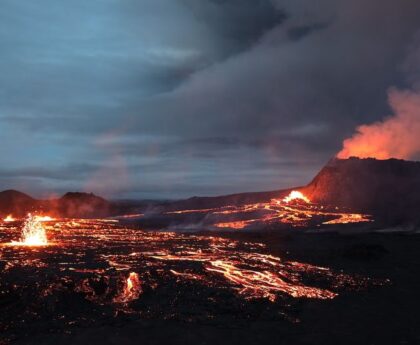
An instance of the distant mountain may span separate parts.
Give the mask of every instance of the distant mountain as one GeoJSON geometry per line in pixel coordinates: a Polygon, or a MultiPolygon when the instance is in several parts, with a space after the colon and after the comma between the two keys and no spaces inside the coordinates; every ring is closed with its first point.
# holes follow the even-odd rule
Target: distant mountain
{"type": "Polygon", "coordinates": [[[28,195],[18,191],[14,190],[7,190],[0,192],[0,215],[5,216],[12,214],[20,217],[26,215],[26,213],[33,211],[37,208],[37,201],[28,195]]]}
{"type": "Polygon", "coordinates": [[[60,198],[56,200],[52,200],[51,202],[53,213],[58,214],[63,217],[78,217],[82,218],[101,217],[109,216],[112,212],[112,206],[110,202],[101,197],[97,196],[92,193],[70,192],[64,195],[60,198]]]}
{"type": "Polygon", "coordinates": [[[110,216],[115,213],[112,203],[102,198],[91,193],[85,193],[75,192],[67,193],[60,198],[47,200],[38,200],[33,198],[28,195],[18,191],[12,190],[7,190],[0,193],[0,217],[4,217],[10,214],[14,216],[21,217],[25,216],[28,212],[40,212],[62,217],[89,218],[110,216]]]}

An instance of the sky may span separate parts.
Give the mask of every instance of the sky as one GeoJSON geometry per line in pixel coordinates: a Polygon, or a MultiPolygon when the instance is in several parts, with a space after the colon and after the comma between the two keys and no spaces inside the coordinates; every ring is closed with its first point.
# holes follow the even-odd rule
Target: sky
{"type": "Polygon", "coordinates": [[[343,140],[352,135],[356,127],[383,119],[391,111],[387,99],[390,88],[410,88],[420,56],[415,48],[420,36],[420,2],[416,0],[74,0],[0,0],[0,163],[0,189],[17,189],[37,197],[48,197],[70,191],[86,191],[112,198],[171,199],[200,195],[220,195],[240,192],[274,190],[308,183],[322,166],[341,149],[343,140]]]}

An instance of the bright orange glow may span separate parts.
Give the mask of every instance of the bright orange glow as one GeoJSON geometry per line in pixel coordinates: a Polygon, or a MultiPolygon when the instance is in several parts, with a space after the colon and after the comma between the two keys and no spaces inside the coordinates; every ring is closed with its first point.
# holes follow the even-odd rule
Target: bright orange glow
{"type": "Polygon", "coordinates": [[[22,238],[18,241],[12,241],[10,245],[21,246],[44,246],[49,244],[47,239],[46,232],[42,224],[36,217],[29,214],[24,224],[22,231],[22,238]]]}
{"type": "Polygon", "coordinates": [[[401,153],[388,150],[387,136],[383,134],[381,130],[377,130],[375,126],[362,125],[357,128],[357,133],[351,138],[345,139],[343,143],[343,149],[337,154],[337,158],[342,159],[347,159],[351,157],[366,158],[375,158],[380,160],[384,160],[396,157],[409,158],[401,153]]]}
{"type": "Polygon", "coordinates": [[[7,217],[2,220],[5,222],[13,222],[17,220],[11,215],[8,215],[7,217]]]}
{"type": "Polygon", "coordinates": [[[364,215],[360,214],[348,214],[342,213],[344,214],[339,214],[340,217],[323,223],[324,224],[330,224],[328,225],[335,224],[344,224],[355,223],[366,222],[370,222],[371,220],[364,215]]]}
{"type": "Polygon", "coordinates": [[[49,216],[47,216],[35,215],[34,218],[39,222],[43,222],[54,221],[55,219],[49,216]]]}
{"type": "Polygon", "coordinates": [[[351,157],[385,159],[393,158],[406,159],[411,159],[416,158],[420,151],[420,141],[417,134],[420,133],[420,118],[419,114],[420,102],[420,98],[419,93],[408,91],[392,89],[389,93],[389,103],[393,111],[393,115],[385,118],[381,121],[370,124],[365,124],[357,127],[354,135],[350,138],[344,140],[342,150],[338,153],[337,158],[344,159],[351,157]]]}
{"type": "MultiPolygon", "coordinates": [[[[267,298],[271,301],[274,302],[277,298],[276,292],[282,292],[296,298],[331,299],[335,298],[338,294],[329,290],[305,286],[291,283],[279,275],[266,271],[261,272],[252,270],[242,270],[232,263],[221,260],[216,260],[211,262],[211,267],[206,267],[207,271],[214,272],[221,274],[228,280],[233,283],[241,286],[239,293],[242,294],[247,294],[254,298],[256,297],[267,298]]],[[[302,269],[306,270],[305,264],[300,264],[302,269]]]]}
{"type": "MultiPolygon", "coordinates": [[[[278,298],[279,294],[286,294],[296,298],[331,299],[335,298],[338,294],[330,290],[307,286],[299,281],[299,273],[304,272],[315,275],[331,275],[329,269],[308,264],[295,262],[286,262],[275,256],[259,253],[253,253],[235,252],[235,257],[231,256],[231,252],[224,249],[227,245],[234,248],[236,244],[224,239],[213,238],[206,251],[199,250],[173,254],[164,251],[150,254],[153,258],[165,261],[191,261],[202,262],[206,271],[223,276],[228,283],[232,284],[232,288],[247,299],[266,298],[273,302],[278,298]]],[[[208,276],[189,272],[171,271],[176,277],[201,281],[207,285],[211,284],[208,276]]]]}
{"type": "Polygon", "coordinates": [[[118,296],[114,298],[114,302],[121,303],[126,303],[139,298],[140,295],[142,291],[141,284],[138,274],[134,272],[131,272],[128,277],[125,281],[124,283],[124,287],[122,293],[118,296]]]}
{"type": "Polygon", "coordinates": [[[216,223],[215,226],[219,228],[223,228],[238,229],[242,229],[247,226],[250,222],[251,221],[234,221],[232,222],[226,222],[216,223]]]}
{"type": "MultiPolygon", "coordinates": [[[[299,191],[292,191],[289,195],[282,199],[273,199],[269,202],[265,202],[241,205],[237,206],[233,205],[210,209],[205,211],[210,216],[217,216],[213,224],[214,228],[228,230],[256,229],[277,224],[288,224],[293,227],[302,227],[307,226],[311,222],[326,225],[332,225],[353,223],[372,222],[373,220],[369,215],[365,214],[352,213],[347,210],[342,210],[337,207],[319,204],[311,202],[309,198],[299,191]]],[[[191,213],[195,213],[202,210],[187,210],[179,212],[191,213]]]]}
{"type": "Polygon", "coordinates": [[[307,203],[310,203],[310,200],[302,193],[298,191],[292,191],[291,193],[282,200],[283,201],[286,203],[297,200],[303,201],[307,203]]]}

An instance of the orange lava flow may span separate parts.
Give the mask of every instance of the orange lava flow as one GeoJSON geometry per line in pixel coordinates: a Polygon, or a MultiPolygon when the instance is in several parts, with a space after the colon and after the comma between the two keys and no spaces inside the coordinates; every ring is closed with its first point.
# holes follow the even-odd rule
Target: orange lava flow
{"type": "Polygon", "coordinates": [[[119,303],[127,303],[136,299],[138,299],[142,291],[141,284],[138,274],[134,272],[131,272],[128,277],[124,282],[124,285],[122,293],[118,296],[114,298],[114,302],[119,303]]]}
{"type": "Polygon", "coordinates": [[[367,222],[372,221],[361,214],[340,214],[340,217],[323,223],[324,224],[347,224],[352,223],[367,222]]]}
{"type": "Polygon", "coordinates": [[[280,277],[275,273],[267,271],[242,270],[230,263],[221,260],[211,261],[211,267],[205,268],[209,271],[223,274],[225,278],[241,287],[239,294],[250,294],[252,297],[267,298],[271,301],[275,301],[277,297],[276,292],[282,292],[296,298],[302,298],[331,299],[337,296],[337,294],[328,290],[289,283],[280,277]]]}
{"type": "MultiPolygon", "coordinates": [[[[295,298],[324,299],[333,299],[338,294],[327,289],[318,288],[304,285],[300,280],[300,274],[304,272],[327,275],[331,274],[330,270],[325,268],[302,263],[290,262],[283,262],[280,258],[270,255],[259,253],[255,253],[235,252],[235,257],[231,257],[230,252],[222,249],[225,245],[222,239],[218,240],[214,239],[214,242],[210,244],[210,250],[206,252],[201,250],[184,252],[181,254],[171,254],[165,251],[149,254],[151,258],[167,261],[191,261],[202,262],[206,271],[222,275],[238,292],[241,295],[248,299],[261,298],[266,298],[273,302],[278,298],[279,294],[283,293],[295,298]]],[[[179,277],[201,281],[206,285],[209,278],[204,275],[188,272],[182,272],[171,270],[171,273],[179,277]]]]}
{"type": "Polygon", "coordinates": [[[45,222],[54,221],[55,219],[49,216],[34,215],[36,216],[34,216],[36,220],[36,221],[41,222],[45,222]]]}
{"type": "Polygon", "coordinates": [[[239,229],[242,229],[248,225],[251,221],[234,221],[232,222],[226,222],[216,223],[215,226],[219,228],[239,229]]]}
{"type": "Polygon", "coordinates": [[[48,241],[45,228],[43,226],[40,220],[37,219],[37,217],[29,214],[25,221],[22,231],[22,235],[20,241],[12,241],[9,245],[18,246],[44,246],[48,245],[48,241]]]}
{"type": "Polygon", "coordinates": [[[345,212],[335,207],[328,207],[310,202],[309,198],[297,191],[293,191],[287,196],[282,199],[273,199],[269,202],[265,202],[238,206],[228,206],[217,209],[208,215],[218,215],[217,221],[212,225],[219,229],[228,229],[239,230],[247,228],[256,228],[279,223],[288,224],[293,227],[298,227],[307,226],[312,221],[318,224],[330,225],[369,222],[373,221],[369,215],[349,212],[345,212]],[[226,220],[220,218],[226,216],[226,220]]]}
{"type": "MultiPolygon", "coordinates": [[[[0,246],[0,256],[6,264],[4,270],[0,273],[5,274],[13,268],[30,267],[34,268],[32,274],[45,278],[45,270],[56,273],[60,280],[50,284],[48,289],[40,291],[41,295],[61,293],[62,281],[74,282],[74,291],[83,295],[89,301],[100,304],[115,304],[122,310],[137,308],[136,303],[128,304],[142,297],[143,291],[158,293],[162,287],[163,293],[168,294],[166,287],[175,282],[185,289],[194,284],[211,289],[227,289],[244,299],[267,299],[272,302],[278,302],[284,297],[316,299],[334,299],[344,286],[362,286],[369,282],[368,278],[355,277],[327,268],[300,262],[285,260],[268,252],[265,243],[248,242],[214,236],[205,236],[168,232],[148,232],[137,229],[132,229],[107,219],[58,219],[50,224],[41,223],[31,215],[26,221],[21,241],[11,243],[17,246],[47,245],[44,227],[53,233],[57,245],[48,247],[45,254],[40,256],[38,251],[30,251],[31,256],[23,247],[11,248],[7,246],[0,246]]],[[[8,238],[10,233],[18,234],[19,228],[13,224],[5,224],[5,232],[0,232],[0,240],[8,238]]]]}

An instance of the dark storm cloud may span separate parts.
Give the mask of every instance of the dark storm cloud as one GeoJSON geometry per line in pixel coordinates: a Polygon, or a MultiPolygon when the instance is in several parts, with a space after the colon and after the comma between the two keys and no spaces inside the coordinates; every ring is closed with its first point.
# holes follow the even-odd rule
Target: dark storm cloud
{"type": "Polygon", "coordinates": [[[302,26],[298,26],[290,28],[287,32],[287,34],[290,39],[290,40],[295,41],[302,39],[309,35],[310,35],[316,31],[324,29],[328,27],[328,25],[324,23],[314,23],[316,24],[311,24],[302,26]]]}
{"type": "Polygon", "coordinates": [[[198,21],[205,24],[218,38],[218,46],[223,48],[222,57],[241,52],[253,44],[266,32],[283,22],[286,18],[285,13],[277,8],[271,1],[263,0],[205,0],[201,1],[189,0],[183,0],[183,3],[187,5],[193,12],[198,21]]]}
{"type": "Polygon", "coordinates": [[[176,197],[194,194],[215,194],[279,188],[308,182],[320,166],[340,149],[342,139],[351,134],[356,125],[377,120],[387,114],[386,90],[393,85],[405,85],[419,61],[410,48],[419,29],[420,3],[416,0],[395,1],[391,0],[321,0],[316,2],[304,0],[209,0],[75,1],[64,3],[51,0],[28,2],[4,0],[0,14],[0,74],[0,124],[2,168],[0,172],[0,183],[5,188],[22,186],[28,191],[83,189],[106,193],[108,185],[116,197],[176,197]]]}

